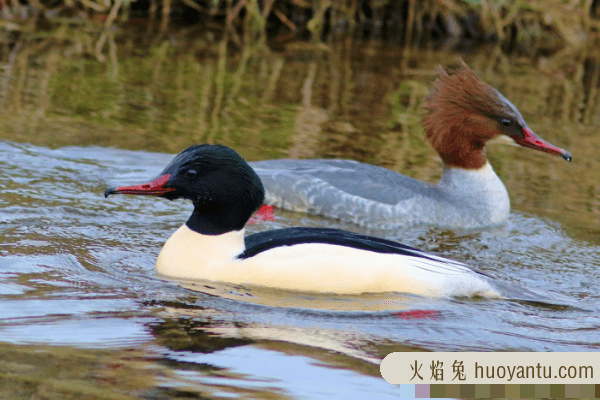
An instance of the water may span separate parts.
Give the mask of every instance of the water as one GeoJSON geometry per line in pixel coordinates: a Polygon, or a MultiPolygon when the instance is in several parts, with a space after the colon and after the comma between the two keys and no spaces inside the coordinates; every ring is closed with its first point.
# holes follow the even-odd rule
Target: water
{"type": "Polygon", "coordinates": [[[598,351],[600,342],[600,185],[600,143],[593,95],[580,99],[581,74],[554,75],[505,59],[499,65],[520,65],[497,75],[483,52],[466,60],[520,109],[531,127],[543,138],[574,153],[573,163],[527,149],[490,146],[488,153],[492,165],[509,190],[513,209],[505,226],[468,232],[419,227],[397,231],[370,231],[331,220],[277,210],[275,221],[260,221],[247,227],[249,232],[292,226],[332,227],[379,235],[465,262],[510,283],[547,294],[557,305],[478,299],[426,299],[398,294],[327,296],[203,282],[178,282],[159,279],[152,270],[162,243],[187,219],[192,207],[185,202],[135,196],[102,197],[107,186],[144,182],[161,171],[175,153],[194,143],[217,142],[232,146],[250,161],[290,156],[350,158],[377,164],[433,183],[440,174],[439,160],[424,140],[419,120],[419,99],[431,88],[433,65],[450,61],[454,55],[423,52],[405,58],[397,50],[347,43],[326,54],[250,54],[246,60],[220,53],[218,63],[209,56],[199,62],[186,47],[170,44],[153,56],[136,58],[119,53],[118,65],[106,65],[76,57],[57,57],[58,52],[77,54],[79,37],[73,36],[73,44],[49,45],[32,60],[27,52],[14,54],[15,63],[4,71],[0,128],[0,351],[0,392],[11,398],[192,398],[399,398],[399,388],[388,385],[379,375],[379,361],[390,352],[440,350],[598,351]],[[575,88],[569,100],[555,101],[561,88],[575,88]]]}
{"type": "MultiPolygon", "coordinates": [[[[62,345],[67,353],[74,348],[85,349],[84,356],[96,362],[78,366],[96,374],[108,373],[96,365],[107,353],[132,374],[141,370],[148,379],[132,382],[130,377],[115,385],[127,393],[150,397],[175,397],[186,392],[222,397],[283,395],[295,398],[361,398],[377,393],[383,398],[397,396],[396,389],[378,377],[378,361],[391,351],[440,350],[598,351],[600,323],[597,288],[600,284],[599,245],[569,237],[558,223],[514,211],[505,227],[464,233],[424,228],[387,234],[409,244],[465,261],[504,280],[569,300],[575,307],[557,307],[508,301],[463,299],[435,300],[396,295],[360,296],[330,298],[222,285],[180,284],[159,279],[153,274],[153,263],[163,242],[186,218],[192,206],[180,201],[126,196],[104,199],[102,193],[109,185],[139,182],[156,175],[173,155],[95,147],[71,147],[54,149],[5,141],[0,143],[2,206],[0,217],[3,239],[0,262],[0,339],[0,353],[22,352],[18,365],[32,352],[48,353],[46,345],[62,345]],[[437,311],[414,319],[402,313],[411,310],[437,311]]],[[[289,226],[327,226],[360,229],[321,219],[277,210],[275,221],[262,221],[249,226],[250,231],[289,226]]],[[[105,377],[83,380],[97,391],[103,390],[105,377]]],[[[69,370],[80,363],[67,357],[54,356],[69,370]]],[[[36,367],[37,358],[28,361],[36,367]]]]}

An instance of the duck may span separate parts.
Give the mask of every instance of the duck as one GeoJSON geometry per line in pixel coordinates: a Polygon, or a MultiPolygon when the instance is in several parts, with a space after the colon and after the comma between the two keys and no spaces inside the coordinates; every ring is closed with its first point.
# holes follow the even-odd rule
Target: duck
{"type": "Polygon", "coordinates": [[[506,298],[506,286],[496,279],[461,262],[434,255],[391,240],[332,228],[295,227],[267,230],[249,235],[245,235],[245,226],[254,213],[264,202],[265,191],[260,178],[249,164],[231,148],[219,145],[197,145],[188,148],[176,156],[156,178],[142,184],[109,188],[104,193],[105,197],[118,194],[151,195],[173,200],[180,198],[190,200],[194,207],[190,217],[165,243],[157,258],[156,269],[159,275],[174,279],[212,281],[240,285],[251,285],[304,292],[347,294],[397,292],[427,297],[473,297],[506,298]]]}
{"type": "Polygon", "coordinates": [[[438,67],[438,76],[431,92],[425,99],[424,106],[427,110],[423,123],[427,138],[443,162],[443,171],[438,184],[427,183],[378,166],[343,159],[322,159],[300,160],[291,159],[267,160],[250,163],[261,179],[266,189],[266,203],[280,208],[337,219],[371,229],[396,229],[422,225],[453,229],[474,229],[502,225],[510,214],[510,199],[506,188],[487,160],[485,145],[493,141],[514,144],[560,156],[569,162],[573,159],[570,153],[543,140],[531,130],[516,107],[498,91],[478,77],[462,59],[454,70],[438,67]]]}

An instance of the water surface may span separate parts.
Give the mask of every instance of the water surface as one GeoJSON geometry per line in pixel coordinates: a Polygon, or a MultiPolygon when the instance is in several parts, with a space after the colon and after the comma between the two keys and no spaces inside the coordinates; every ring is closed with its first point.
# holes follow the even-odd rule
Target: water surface
{"type": "MultiPolygon", "coordinates": [[[[148,378],[134,382],[133,376],[115,379],[128,392],[150,397],[152,393],[176,397],[182,390],[218,397],[232,394],[262,397],[275,394],[298,398],[330,398],[333,387],[341,399],[352,393],[358,398],[376,392],[383,398],[397,396],[394,389],[378,377],[378,361],[391,351],[422,350],[487,350],[584,351],[598,350],[599,308],[597,288],[600,283],[598,244],[570,238],[558,222],[514,211],[505,227],[463,233],[424,228],[387,234],[391,237],[445,256],[461,259],[508,282],[569,299],[577,307],[554,307],[511,301],[458,299],[435,300],[399,295],[369,295],[333,298],[215,285],[182,285],[157,278],[152,265],[164,240],[186,219],[191,207],[184,202],[126,196],[104,199],[102,193],[107,186],[142,181],[157,174],[172,155],[94,147],[47,148],[4,141],[0,143],[3,195],[1,276],[0,341],[28,347],[1,346],[3,354],[24,353],[14,364],[36,366],[51,354],[67,368],[90,368],[95,378],[80,380],[103,391],[108,357],[130,374],[142,373],[148,378]],[[80,354],[94,362],[66,357],[73,348],[93,349],[80,354]],[[419,319],[403,312],[418,310],[437,311],[419,319]],[[46,345],[65,345],[63,353],[46,345]],[[44,357],[31,357],[39,351],[44,357]]],[[[262,221],[249,226],[250,232],[286,226],[330,226],[362,230],[330,221],[277,210],[275,221],[262,221]]]]}

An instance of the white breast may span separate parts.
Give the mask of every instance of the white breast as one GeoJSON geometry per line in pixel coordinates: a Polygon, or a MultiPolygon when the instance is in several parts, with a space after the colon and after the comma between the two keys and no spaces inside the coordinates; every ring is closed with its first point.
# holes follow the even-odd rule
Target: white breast
{"type": "Polygon", "coordinates": [[[191,230],[184,225],[175,232],[162,249],[157,261],[157,271],[162,274],[178,278],[211,280],[239,284],[252,284],[291,290],[336,293],[395,292],[411,293],[431,297],[468,296],[479,295],[489,297],[501,297],[488,282],[487,278],[472,271],[463,264],[442,259],[435,260],[392,254],[377,253],[348,247],[317,243],[311,243],[273,248],[246,259],[236,258],[244,251],[243,230],[216,236],[201,235],[191,230]]]}
{"type": "MultiPolygon", "coordinates": [[[[464,207],[463,211],[468,211],[471,218],[483,226],[495,225],[503,222],[508,218],[510,211],[510,199],[506,188],[489,163],[486,163],[482,168],[475,170],[445,167],[441,178],[437,186],[450,198],[454,199],[458,205],[464,207]]],[[[466,228],[475,227],[468,224],[461,224],[466,228]]]]}

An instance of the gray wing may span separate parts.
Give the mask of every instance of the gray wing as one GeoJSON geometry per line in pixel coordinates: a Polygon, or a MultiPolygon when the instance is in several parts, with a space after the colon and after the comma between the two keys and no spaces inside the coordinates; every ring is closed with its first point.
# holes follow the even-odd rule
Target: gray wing
{"type": "MultiPolygon", "coordinates": [[[[270,160],[250,163],[262,180],[266,191],[266,201],[270,204],[295,211],[309,212],[357,223],[361,225],[375,227],[386,224],[396,215],[404,215],[424,198],[435,199],[445,196],[437,187],[380,167],[348,160],[270,160]],[[407,211],[401,212],[405,205],[407,211]]],[[[418,221],[395,221],[394,225],[409,225],[418,221]]]]}
{"type": "Polygon", "coordinates": [[[326,159],[304,160],[269,160],[250,163],[262,180],[273,181],[292,190],[295,182],[306,180],[323,181],[332,187],[349,194],[370,200],[392,205],[397,204],[402,201],[410,199],[418,195],[431,196],[440,192],[434,185],[428,185],[415,179],[381,167],[349,160],[330,160],[326,159]]]}

